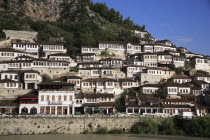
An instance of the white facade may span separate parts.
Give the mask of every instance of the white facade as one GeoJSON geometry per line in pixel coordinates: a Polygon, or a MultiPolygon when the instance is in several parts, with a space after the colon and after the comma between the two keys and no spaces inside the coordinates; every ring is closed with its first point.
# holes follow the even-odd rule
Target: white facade
{"type": "Polygon", "coordinates": [[[51,114],[73,114],[75,113],[74,108],[75,92],[69,91],[39,91],[38,109],[38,113],[51,114]]]}

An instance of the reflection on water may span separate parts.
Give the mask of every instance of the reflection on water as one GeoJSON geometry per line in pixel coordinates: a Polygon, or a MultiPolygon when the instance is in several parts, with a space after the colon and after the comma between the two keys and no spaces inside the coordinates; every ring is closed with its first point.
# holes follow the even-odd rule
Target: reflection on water
{"type": "Polygon", "coordinates": [[[4,136],[0,136],[0,140],[206,140],[208,139],[200,138],[185,137],[169,136],[148,136],[130,135],[68,135],[62,134],[64,135],[55,134],[57,135],[20,135],[4,136]]]}

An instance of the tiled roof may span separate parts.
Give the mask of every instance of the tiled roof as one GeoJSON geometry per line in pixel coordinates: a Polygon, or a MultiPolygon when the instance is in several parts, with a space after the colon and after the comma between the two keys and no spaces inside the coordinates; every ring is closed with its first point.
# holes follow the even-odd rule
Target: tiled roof
{"type": "Polygon", "coordinates": [[[38,86],[76,86],[74,84],[70,83],[54,82],[46,82],[38,84],[38,86]]]}
{"type": "Polygon", "coordinates": [[[170,69],[169,68],[161,67],[148,67],[145,69],[152,70],[158,70],[171,71],[175,71],[170,69]]]}
{"type": "Polygon", "coordinates": [[[91,79],[86,79],[81,82],[115,82],[116,80],[115,79],[107,78],[89,78],[91,79]]]}
{"type": "Polygon", "coordinates": [[[96,94],[92,93],[94,94],[83,94],[85,98],[88,98],[86,99],[91,98],[114,98],[114,94],[110,94],[100,93],[96,94]]]}
{"type": "Polygon", "coordinates": [[[116,102],[102,102],[98,103],[84,103],[84,106],[92,107],[101,106],[115,106],[116,104],[116,102]]]}
{"type": "Polygon", "coordinates": [[[0,83],[19,83],[19,82],[9,79],[2,79],[1,81],[0,79],[0,83]]]}
{"type": "Polygon", "coordinates": [[[125,78],[121,79],[118,80],[121,82],[135,82],[133,79],[125,78]]]}
{"type": "Polygon", "coordinates": [[[37,43],[25,42],[18,42],[16,43],[11,43],[14,44],[23,44],[28,45],[26,44],[35,45],[41,45],[37,43]]]}
{"type": "Polygon", "coordinates": [[[205,81],[197,80],[196,80],[191,81],[196,84],[210,84],[206,82],[205,81]]]}
{"type": "Polygon", "coordinates": [[[163,84],[164,86],[177,87],[191,87],[191,86],[185,83],[181,84],[173,82],[168,82],[163,84]]]}
{"type": "Polygon", "coordinates": [[[174,75],[176,76],[172,76],[171,79],[191,79],[191,78],[185,75],[174,75]]]}
{"type": "Polygon", "coordinates": [[[108,61],[117,60],[122,61],[122,59],[116,58],[105,58],[103,59],[103,58],[99,60],[101,61],[108,61]]]}
{"type": "Polygon", "coordinates": [[[71,57],[66,53],[58,53],[54,54],[50,54],[49,56],[67,56],[71,57]]]}
{"type": "Polygon", "coordinates": [[[192,77],[210,77],[210,75],[204,74],[196,74],[192,75],[192,77]]]}
{"type": "Polygon", "coordinates": [[[140,86],[142,87],[162,87],[164,85],[162,84],[146,84],[144,85],[140,86]]]}
{"type": "Polygon", "coordinates": [[[0,48],[0,52],[15,52],[22,53],[26,53],[26,52],[18,50],[16,50],[12,48],[0,48]]]}
{"type": "Polygon", "coordinates": [[[84,94],[80,93],[79,94],[75,94],[75,99],[84,99],[84,94]]]}
{"type": "Polygon", "coordinates": [[[10,70],[0,72],[2,73],[38,73],[39,74],[41,72],[34,70],[30,69],[32,70],[10,70]]]}

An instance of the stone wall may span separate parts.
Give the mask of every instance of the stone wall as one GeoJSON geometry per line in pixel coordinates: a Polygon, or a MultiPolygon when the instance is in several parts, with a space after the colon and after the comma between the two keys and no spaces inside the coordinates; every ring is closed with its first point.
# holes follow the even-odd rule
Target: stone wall
{"type": "Polygon", "coordinates": [[[27,40],[31,42],[34,42],[34,39],[35,41],[38,34],[38,32],[27,31],[23,31],[9,30],[4,30],[2,31],[6,34],[6,38],[10,40],[14,39],[27,40]]]}
{"type": "Polygon", "coordinates": [[[48,134],[55,133],[64,134],[62,133],[69,134],[79,134],[84,132],[85,130],[94,131],[99,127],[105,127],[109,130],[114,129],[116,128],[121,129],[126,131],[130,129],[132,125],[139,121],[139,117],[90,117],[86,118],[78,117],[72,117],[58,118],[54,117],[56,118],[1,118],[0,121],[0,135],[5,135],[26,134],[48,134]]]}

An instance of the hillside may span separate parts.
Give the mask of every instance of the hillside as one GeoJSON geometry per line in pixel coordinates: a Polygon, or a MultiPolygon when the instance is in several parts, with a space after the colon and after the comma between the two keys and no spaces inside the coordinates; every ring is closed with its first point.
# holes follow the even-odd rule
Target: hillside
{"type": "Polygon", "coordinates": [[[129,17],[124,19],[121,14],[117,11],[113,9],[108,8],[105,4],[98,3],[94,4],[89,0],[0,0],[0,40],[4,36],[2,32],[3,29],[18,30],[29,30],[36,31],[39,33],[37,42],[44,43],[61,43],[65,45],[70,55],[74,56],[74,54],[79,52],[81,46],[86,45],[88,46],[95,45],[98,40],[109,41],[127,41],[137,43],[141,39],[137,37],[130,31],[135,29],[140,30],[144,30],[146,26],[142,26],[137,25],[131,21],[129,17]]]}

